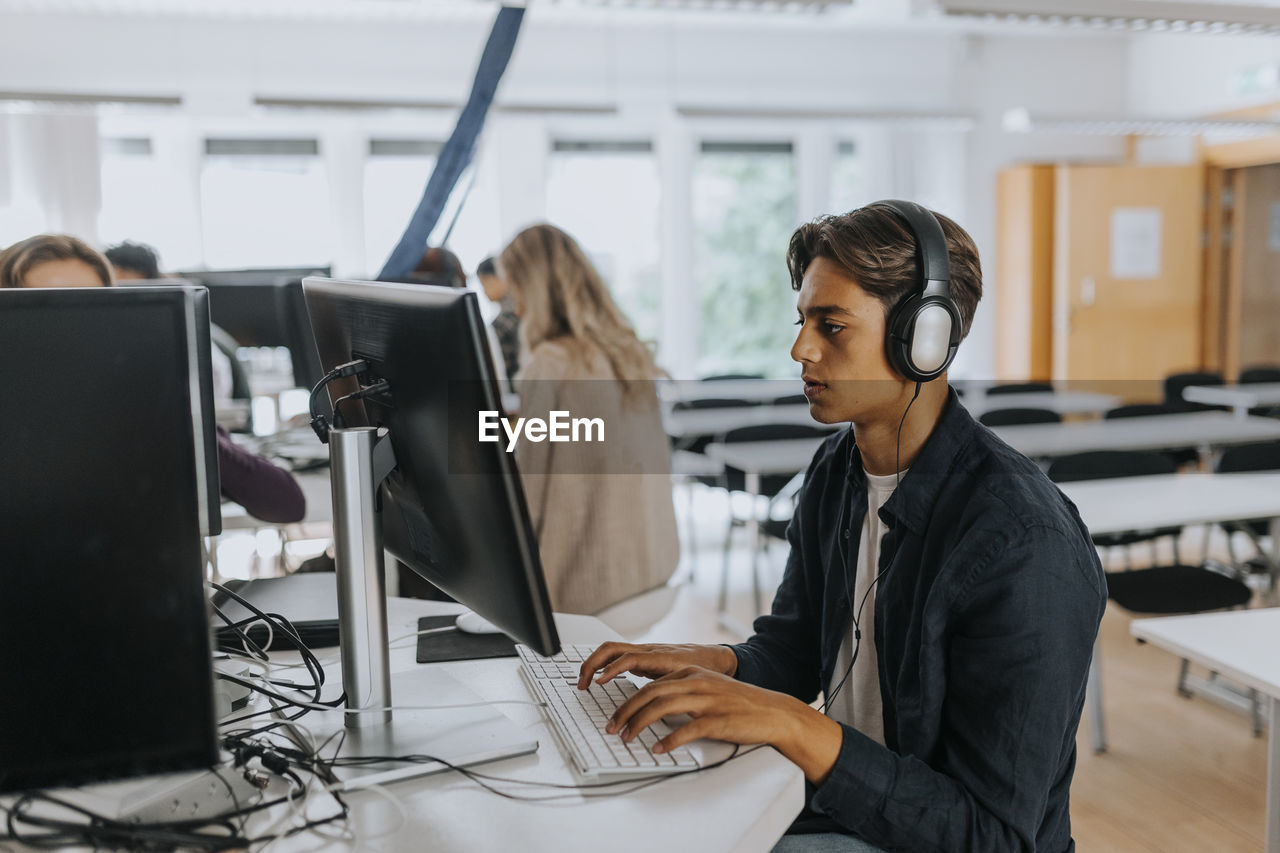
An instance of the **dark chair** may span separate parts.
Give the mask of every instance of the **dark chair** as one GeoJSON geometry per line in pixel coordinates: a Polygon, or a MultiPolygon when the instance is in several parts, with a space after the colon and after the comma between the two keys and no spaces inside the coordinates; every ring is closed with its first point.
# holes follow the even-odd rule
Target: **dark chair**
{"type": "MultiPolygon", "coordinates": [[[[1273,586],[1280,570],[1261,540],[1269,534],[1270,519],[1254,519],[1225,524],[1228,535],[1228,548],[1233,563],[1257,572],[1270,574],[1273,586]],[[1252,560],[1242,563],[1237,559],[1231,535],[1233,531],[1243,532],[1252,540],[1258,555],[1252,560]]],[[[1239,473],[1257,471],[1280,470],[1280,442],[1268,442],[1233,447],[1223,451],[1217,463],[1216,470],[1220,473],[1239,473]]]]}
{"type": "Polygon", "coordinates": [[[1123,405],[1109,410],[1105,412],[1104,419],[1116,419],[1132,417],[1140,417],[1173,414],[1173,410],[1161,403],[1151,404],[1144,403],[1123,405]]]}
{"type": "Polygon", "coordinates": [[[793,395],[788,395],[775,398],[771,401],[772,405],[782,406],[789,405],[806,405],[809,399],[803,394],[795,394],[793,395]]]}
{"type": "Polygon", "coordinates": [[[1024,383],[1009,383],[993,386],[986,389],[986,395],[997,395],[1023,393],[1051,393],[1055,390],[1050,383],[1040,382],[1026,382],[1024,383]]]}
{"type": "Polygon", "coordinates": [[[762,374],[726,373],[728,374],[719,374],[702,377],[700,381],[708,382],[719,381],[750,380],[761,380],[765,378],[762,374]]]}
{"type": "Polygon", "coordinates": [[[1241,370],[1237,381],[1240,384],[1280,383],[1280,366],[1254,366],[1241,370]]]}
{"type": "MultiPolygon", "coordinates": [[[[672,411],[683,411],[722,408],[740,408],[758,405],[760,403],[742,399],[716,398],[696,398],[688,400],[679,401],[673,404],[672,411]]],[[[697,453],[702,453],[707,445],[716,439],[716,435],[702,434],[688,434],[672,441],[673,450],[686,450],[697,453]]]]}
{"type": "MultiPolygon", "coordinates": [[[[1280,366],[1261,365],[1244,369],[1239,373],[1238,384],[1280,383],[1280,366]]],[[[1280,407],[1268,406],[1260,406],[1249,409],[1249,414],[1254,415],[1276,417],[1280,417],[1280,407]]]]}
{"type": "MultiPolygon", "coordinates": [[[[1175,473],[1177,469],[1175,461],[1167,454],[1152,452],[1122,451],[1097,451],[1064,455],[1050,460],[1046,475],[1056,483],[1175,473]]],[[[1183,529],[1180,525],[1150,530],[1097,535],[1092,537],[1095,546],[1106,548],[1125,546],[1141,542],[1155,542],[1166,535],[1173,538],[1175,564],[1181,562],[1178,553],[1178,539],[1183,529]]],[[[1126,559],[1131,556],[1126,549],[1126,559]]]]}
{"type": "MultiPolygon", "coordinates": [[[[1155,615],[1204,612],[1244,606],[1251,600],[1252,592],[1243,580],[1201,565],[1182,565],[1177,552],[1177,537],[1181,530],[1180,526],[1153,530],[1119,534],[1119,540],[1141,541],[1164,535],[1173,536],[1175,563],[1134,570],[1105,572],[1109,599],[1134,614],[1155,615]]],[[[1056,482],[1091,479],[1103,479],[1173,473],[1176,467],[1173,461],[1162,454],[1139,451],[1100,451],[1061,457],[1051,463],[1048,476],[1056,482]]],[[[1189,662],[1183,659],[1177,684],[1179,694],[1190,695],[1186,687],[1189,662]]],[[[1261,704],[1255,691],[1251,696],[1255,735],[1261,723],[1261,704]]],[[[1093,537],[1096,544],[1108,544],[1112,536],[1093,537]]],[[[1091,672],[1091,680],[1098,676],[1091,672]]]]}
{"type": "MultiPolygon", "coordinates": [[[[730,501],[730,520],[726,535],[718,610],[723,611],[726,605],[728,584],[729,560],[733,531],[737,527],[745,526],[753,517],[766,526],[777,503],[788,496],[790,486],[796,482],[803,472],[787,474],[773,474],[760,476],[756,496],[766,499],[765,511],[762,518],[758,513],[758,507],[753,504],[751,512],[755,515],[743,518],[737,517],[730,501]]],[[[828,431],[818,427],[799,424],[761,424],[729,430],[719,440],[725,444],[748,442],[777,441],[802,438],[820,438],[829,435],[828,431]]],[[[726,466],[718,485],[729,493],[746,491],[746,475],[742,471],[726,466]]],[[[759,573],[759,549],[752,552],[753,597],[756,614],[762,612],[762,597],[759,573]]]]}
{"type": "Polygon", "coordinates": [[[1030,424],[1057,423],[1061,422],[1061,416],[1056,412],[1048,409],[1030,408],[1010,408],[1006,409],[995,409],[984,412],[979,416],[979,422],[986,426],[991,427],[1030,424]]]}
{"type": "Polygon", "coordinates": [[[1201,385],[1223,385],[1224,381],[1220,372],[1185,372],[1172,374],[1166,377],[1163,384],[1165,406],[1177,412],[1220,410],[1227,407],[1188,402],[1183,397],[1183,391],[1186,387],[1201,385]]]}

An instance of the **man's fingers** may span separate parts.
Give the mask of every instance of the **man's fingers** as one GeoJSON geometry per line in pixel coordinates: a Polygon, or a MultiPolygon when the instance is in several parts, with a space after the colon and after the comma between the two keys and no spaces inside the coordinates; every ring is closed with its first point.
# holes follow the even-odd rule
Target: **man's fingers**
{"type": "MultiPolygon", "coordinates": [[[[667,696],[678,695],[692,695],[704,692],[697,689],[697,682],[684,678],[664,678],[652,682],[644,686],[618,708],[607,723],[605,732],[616,733],[625,726],[629,726],[631,718],[649,703],[667,696]]],[[[682,713],[676,710],[663,713],[682,713]]],[[[698,668],[686,668],[696,672],[698,668]]],[[[645,727],[641,726],[636,731],[645,727]]]]}
{"type": "Polygon", "coordinates": [[[680,693],[658,697],[635,712],[620,732],[624,741],[629,742],[633,740],[644,730],[665,717],[680,714],[691,714],[695,718],[714,705],[715,700],[711,697],[695,694],[680,693]]]}
{"type": "Polygon", "coordinates": [[[577,685],[579,689],[586,689],[596,672],[623,653],[625,649],[630,648],[624,644],[610,641],[599,646],[581,665],[577,685]]]}
{"type": "Polygon", "coordinates": [[[690,722],[676,729],[655,744],[651,751],[659,754],[668,752],[700,738],[716,736],[717,722],[714,717],[697,717],[690,722]]]}

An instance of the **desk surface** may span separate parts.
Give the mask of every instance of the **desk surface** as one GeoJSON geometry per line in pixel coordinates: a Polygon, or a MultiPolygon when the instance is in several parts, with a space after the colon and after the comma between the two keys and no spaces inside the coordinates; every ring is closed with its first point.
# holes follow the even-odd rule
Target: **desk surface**
{"type": "Polygon", "coordinates": [[[1280,517],[1280,472],[1223,474],[1176,474],[1061,483],[1060,488],[1077,507],[1083,520],[1092,534],[1105,534],[1181,525],[1280,517]]]}
{"type": "Polygon", "coordinates": [[[770,406],[758,406],[677,410],[664,413],[664,429],[669,436],[679,438],[688,436],[715,435],[740,427],[770,424],[804,425],[822,429],[836,429],[840,425],[830,426],[814,420],[810,412],[809,405],[805,403],[770,406]]]}
{"type": "Polygon", "coordinates": [[[1280,697],[1280,655],[1275,652],[1280,646],[1280,607],[1133,620],[1130,627],[1132,635],[1216,671],[1228,678],[1273,697],[1280,697]]]}
{"type": "Polygon", "coordinates": [[[1212,405],[1225,405],[1242,408],[1280,405],[1280,383],[1252,383],[1246,384],[1215,386],[1189,386],[1183,389],[1183,398],[1188,401],[1212,405]]]}
{"type": "MultiPolygon", "coordinates": [[[[504,785],[526,796],[568,794],[566,800],[539,804],[506,800],[451,772],[399,782],[387,788],[404,806],[406,822],[391,833],[400,819],[385,798],[369,791],[348,794],[357,832],[376,849],[451,851],[499,850],[556,851],[595,849],[649,851],[662,848],[715,851],[768,851],[799,812],[803,803],[803,775],[775,750],[764,747],[719,768],[669,780],[617,796],[585,800],[580,793],[504,785]]],[[[538,709],[532,706],[506,705],[497,707],[540,742],[537,753],[483,765],[482,772],[504,777],[563,784],[576,781],[538,709]]],[[[517,658],[435,663],[485,700],[531,699],[518,674],[517,658]]],[[[388,615],[392,639],[415,631],[418,616],[459,611],[456,605],[391,598],[388,615]]],[[[596,643],[615,637],[599,620],[587,616],[556,615],[562,643],[596,643]]],[[[355,845],[313,835],[304,835],[277,846],[284,850],[354,849],[355,845]]],[[[417,669],[412,640],[393,645],[391,664],[393,673],[417,669]]]]}
{"type": "Polygon", "coordinates": [[[1208,411],[1181,414],[1150,416],[1086,422],[1019,425],[993,428],[993,432],[1019,452],[1032,457],[1055,456],[1098,450],[1156,450],[1222,446],[1247,443],[1280,440],[1280,421],[1262,417],[1237,417],[1228,412],[1208,411]]]}

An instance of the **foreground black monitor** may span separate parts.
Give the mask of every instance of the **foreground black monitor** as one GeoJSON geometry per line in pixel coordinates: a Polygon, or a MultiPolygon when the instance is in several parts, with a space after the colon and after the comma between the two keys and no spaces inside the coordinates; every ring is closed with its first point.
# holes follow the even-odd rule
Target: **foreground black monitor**
{"type": "Polygon", "coordinates": [[[387,427],[398,464],[383,485],[381,515],[386,549],[437,587],[517,640],[548,656],[558,651],[558,641],[536,541],[514,459],[502,443],[479,442],[477,425],[480,411],[502,412],[500,396],[476,294],[454,288],[307,278],[303,283],[322,366],[325,370],[361,358],[371,367],[361,384],[388,381],[390,394],[342,404],[347,426],[387,427]]]}
{"type": "Polygon", "coordinates": [[[212,674],[201,535],[210,487],[205,461],[214,457],[211,409],[207,401],[208,325],[200,316],[201,289],[151,288],[0,290],[0,384],[9,403],[0,414],[0,671],[0,792],[212,766],[217,760],[212,674]]]}

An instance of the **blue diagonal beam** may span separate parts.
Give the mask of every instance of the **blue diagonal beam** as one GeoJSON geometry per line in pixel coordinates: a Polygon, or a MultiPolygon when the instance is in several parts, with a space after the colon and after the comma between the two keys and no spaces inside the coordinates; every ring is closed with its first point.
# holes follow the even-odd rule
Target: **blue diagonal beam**
{"type": "Polygon", "coordinates": [[[524,8],[502,7],[499,11],[481,57],[468,100],[449,139],[441,151],[423,194],[405,231],[379,274],[379,279],[395,279],[409,274],[420,260],[428,239],[438,221],[444,206],[461,175],[473,158],[476,141],[483,126],[498,85],[506,69],[520,29],[524,13],[524,8]]]}

